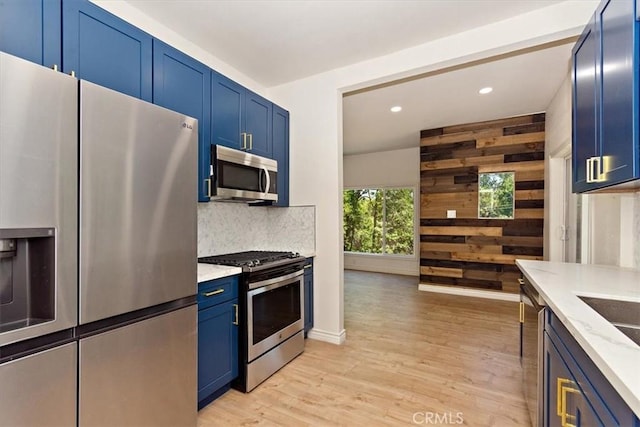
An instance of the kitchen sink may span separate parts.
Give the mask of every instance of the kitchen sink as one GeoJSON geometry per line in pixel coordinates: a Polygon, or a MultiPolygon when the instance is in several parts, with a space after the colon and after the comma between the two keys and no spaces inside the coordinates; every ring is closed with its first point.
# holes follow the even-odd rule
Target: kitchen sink
{"type": "Polygon", "coordinates": [[[616,327],[633,341],[640,346],[640,302],[617,300],[578,296],[581,300],[616,327]]]}

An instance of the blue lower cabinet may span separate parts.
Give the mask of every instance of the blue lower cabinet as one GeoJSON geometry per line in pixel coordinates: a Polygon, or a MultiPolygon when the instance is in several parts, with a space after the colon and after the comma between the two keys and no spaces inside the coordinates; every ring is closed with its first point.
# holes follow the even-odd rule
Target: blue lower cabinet
{"type": "Polygon", "coordinates": [[[307,260],[304,269],[304,336],[307,337],[308,333],[314,326],[314,314],[313,281],[313,258],[307,258],[307,260]]]}
{"type": "Polygon", "coordinates": [[[64,0],[62,4],[62,16],[63,24],[62,33],[63,71],[67,73],[73,72],[77,77],[152,103],[152,37],[143,31],[86,0],[64,0]]]}
{"type": "Polygon", "coordinates": [[[596,426],[611,427],[615,426],[626,427],[640,426],[640,422],[629,407],[552,311],[548,310],[544,333],[543,396],[544,426],[596,426]]]}
{"type": "Polygon", "coordinates": [[[238,276],[199,284],[198,339],[198,409],[205,406],[229,388],[230,382],[238,376],[238,299],[237,295],[238,276]],[[211,298],[216,302],[210,306],[205,298],[211,298]]]}
{"type": "Polygon", "coordinates": [[[0,50],[46,67],[61,66],[61,0],[1,0],[0,5],[0,50]]]}

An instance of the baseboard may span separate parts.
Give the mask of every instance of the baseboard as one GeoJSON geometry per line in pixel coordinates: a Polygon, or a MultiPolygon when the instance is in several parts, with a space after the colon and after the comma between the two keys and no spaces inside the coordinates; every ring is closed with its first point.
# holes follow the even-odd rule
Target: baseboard
{"type": "Polygon", "coordinates": [[[346,339],[346,330],[344,329],[338,334],[331,332],[320,330],[316,328],[312,328],[308,333],[308,338],[320,341],[326,342],[337,345],[343,345],[346,339]]]}
{"type": "Polygon", "coordinates": [[[418,286],[420,291],[466,296],[514,302],[519,302],[520,298],[518,294],[505,293],[464,288],[456,288],[445,286],[431,285],[422,283],[418,286]]]}

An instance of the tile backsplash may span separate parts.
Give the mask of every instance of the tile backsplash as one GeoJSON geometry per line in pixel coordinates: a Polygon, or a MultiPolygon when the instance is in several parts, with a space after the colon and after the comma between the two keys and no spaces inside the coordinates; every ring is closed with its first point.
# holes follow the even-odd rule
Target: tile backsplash
{"type": "Polygon", "coordinates": [[[210,202],[198,204],[198,257],[250,250],[273,250],[292,251],[307,255],[315,253],[315,206],[303,206],[284,208],[254,207],[241,203],[210,202]]]}

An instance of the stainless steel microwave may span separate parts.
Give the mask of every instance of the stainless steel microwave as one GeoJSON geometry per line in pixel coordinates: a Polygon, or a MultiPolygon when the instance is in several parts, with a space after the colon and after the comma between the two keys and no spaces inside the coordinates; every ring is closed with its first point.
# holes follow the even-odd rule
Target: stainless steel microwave
{"type": "Polygon", "coordinates": [[[249,202],[277,202],[277,161],[219,145],[212,145],[211,156],[210,184],[211,188],[209,192],[211,200],[249,202]]]}

